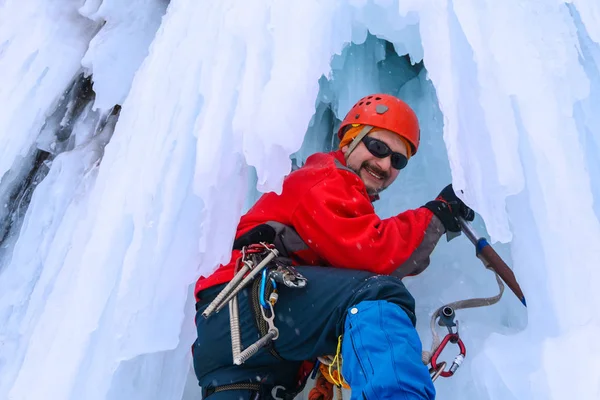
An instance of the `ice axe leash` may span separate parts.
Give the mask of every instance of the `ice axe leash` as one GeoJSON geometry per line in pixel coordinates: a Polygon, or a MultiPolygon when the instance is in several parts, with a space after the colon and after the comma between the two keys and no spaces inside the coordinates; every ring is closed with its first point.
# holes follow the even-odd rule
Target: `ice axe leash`
{"type": "Polygon", "coordinates": [[[479,257],[486,267],[491,269],[500,277],[519,299],[524,306],[526,306],[526,300],[513,272],[492,247],[488,242],[486,238],[479,236],[470,223],[461,217],[459,219],[461,229],[469,239],[476,246],[476,256],[479,257]]]}
{"type": "Polygon", "coordinates": [[[497,303],[502,297],[504,290],[504,281],[526,307],[525,297],[512,271],[486,240],[487,239],[479,235],[468,221],[459,216],[459,221],[462,231],[476,247],[476,255],[483,262],[484,266],[494,272],[499,290],[498,294],[491,297],[460,300],[445,305],[439,308],[433,313],[430,324],[432,335],[432,342],[431,351],[423,351],[422,360],[425,365],[431,364],[430,371],[431,378],[434,382],[439,376],[446,377],[452,376],[460,366],[466,356],[466,348],[459,335],[458,328],[458,321],[455,321],[455,310],[487,306],[497,303]],[[438,362],[438,358],[448,343],[457,344],[459,351],[449,369],[446,370],[447,362],[438,362]],[[446,327],[449,332],[442,340],[436,330],[436,321],[439,326],[446,327]]]}
{"type": "Polygon", "coordinates": [[[480,307],[493,305],[501,299],[504,291],[504,284],[496,272],[495,275],[499,290],[498,294],[494,296],[482,298],[476,298],[461,300],[449,303],[437,309],[433,314],[430,323],[430,328],[432,336],[432,340],[431,351],[422,351],[422,360],[425,365],[431,364],[430,373],[432,380],[435,381],[439,376],[446,377],[452,376],[460,366],[466,356],[466,348],[459,335],[459,330],[458,321],[455,321],[455,310],[480,307]],[[438,358],[448,343],[457,344],[459,352],[448,370],[446,370],[447,362],[438,362],[438,358]],[[446,327],[448,332],[442,340],[438,334],[436,327],[436,321],[439,326],[446,327]]]}

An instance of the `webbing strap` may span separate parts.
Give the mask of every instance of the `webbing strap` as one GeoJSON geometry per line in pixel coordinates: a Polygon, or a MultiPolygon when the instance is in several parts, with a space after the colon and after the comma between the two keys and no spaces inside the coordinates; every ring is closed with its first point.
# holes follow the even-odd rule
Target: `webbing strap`
{"type": "Polygon", "coordinates": [[[214,387],[210,387],[205,390],[205,398],[215,393],[232,390],[244,390],[257,391],[257,392],[261,390],[261,385],[257,383],[236,383],[232,384],[224,385],[214,387]]]}
{"type": "Polygon", "coordinates": [[[269,398],[273,397],[273,398],[281,400],[292,400],[302,391],[289,391],[282,386],[276,385],[275,386],[266,384],[252,383],[236,383],[232,384],[224,385],[214,387],[210,387],[205,390],[204,399],[215,393],[233,390],[247,390],[256,392],[256,396],[260,396],[261,400],[265,394],[271,392],[269,398]]]}
{"type": "Polygon", "coordinates": [[[346,161],[352,152],[358,145],[361,141],[373,128],[373,126],[365,125],[359,133],[353,140],[350,144],[348,150],[345,155],[346,161]]]}
{"type": "Polygon", "coordinates": [[[435,324],[437,319],[441,314],[442,309],[449,306],[455,310],[480,307],[492,305],[498,302],[502,297],[504,290],[504,285],[499,276],[495,273],[495,277],[499,288],[499,293],[495,296],[484,298],[475,298],[456,301],[445,305],[437,309],[433,314],[430,323],[430,327],[432,334],[432,342],[431,351],[422,351],[422,360],[425,365],[429,364],[433,355],[437,350],[441,343],[441,340],[436,330],[435,324]]]}

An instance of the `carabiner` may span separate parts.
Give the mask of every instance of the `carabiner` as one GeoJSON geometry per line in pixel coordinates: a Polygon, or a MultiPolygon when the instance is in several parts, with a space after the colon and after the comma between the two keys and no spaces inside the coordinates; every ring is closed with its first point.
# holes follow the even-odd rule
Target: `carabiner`
{"type": "Polygon", "coordinates": [[[438,371],[437,359],[449,341],[458,345],[460,352],[455,358],[450,368],[446,371],[442,371],[439,375],[443,377],[449,377],[453,375],[461,364],[466,356],[466,349],[464,344],[457,333],[452,334],[447,334],[442,341],[440,345],[434,353],[431,358],[431,367],[434,371],[438,371]]]}
{"type": "Polygon", "coordinates": [[[273,278],[269,276],[268,272],[268,268],[264,268],[262,272],[262,276],[261,281],[259,298],[261,306],[266,310],[269,310],[269,305],[265,300],[267,280],[270,279],[273,287],[273,292],[270,296],[269,300],[272,306],[277,299],[277,283],[273,278]]]}

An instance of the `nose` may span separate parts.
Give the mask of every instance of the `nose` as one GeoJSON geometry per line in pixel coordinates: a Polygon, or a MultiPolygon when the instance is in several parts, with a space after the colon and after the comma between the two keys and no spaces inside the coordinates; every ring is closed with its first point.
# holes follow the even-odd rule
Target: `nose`
{"type": "Polygon", "coordinates": [[[375,158],[375,164],[382,170],[388,172],[390,172],[391,164],[391,156],[387,156],[383,158],[375,158]]]}

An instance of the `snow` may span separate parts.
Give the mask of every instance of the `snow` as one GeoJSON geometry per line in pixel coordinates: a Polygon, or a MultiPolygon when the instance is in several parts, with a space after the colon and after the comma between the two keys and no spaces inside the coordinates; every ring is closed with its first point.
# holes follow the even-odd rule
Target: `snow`
{"type": "MultiPolygon", "coordinates": [[[[457,311],[461,335],[467,347],[467,358],[454,378],[436,380],[439,399],[594,399],[600,396],[594,362],[600,325],[596,315],[600,227],[600,2],[589,0],[524,2],[519,0],[407,1],[381,0],[315,1],[194,2],[181,0],[61,0],[0,1],[0,348],[0,399],[188,399],[200,397],[190,367],[189,347],[194,339],[192,284],[227,259],[238,219],[263,191],[279,191],[284,177],[312,153],[336,148],[338,123],[357,98],[380,90],[403,98],[415,109],[422,124],[422,147],[375,207],[382,218],[430,201],[450,180],[479,215],[474,227],[492,237],[494,246],[513,268],[528,299],[527,311],[508,290],[500,303],[488,309],[457,311]]],[[[463,237],[439,244],[425,273],[404,280],[417,300],[418,329],[426,348],[430,343],[429,316],[440,305],[463,298],[494,295],[497,289],[493,275],[480,264],[469,241],[463,237]]],[[[453,358],[454,347],[443,356],[453,358]]]]}

